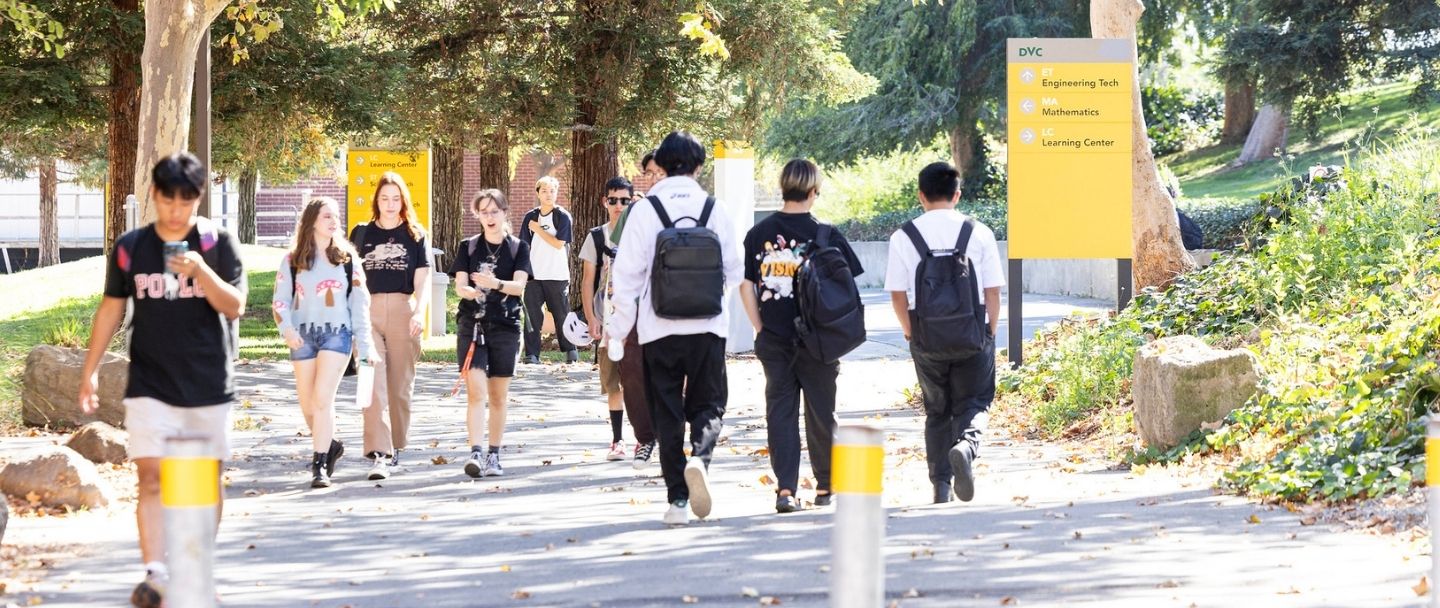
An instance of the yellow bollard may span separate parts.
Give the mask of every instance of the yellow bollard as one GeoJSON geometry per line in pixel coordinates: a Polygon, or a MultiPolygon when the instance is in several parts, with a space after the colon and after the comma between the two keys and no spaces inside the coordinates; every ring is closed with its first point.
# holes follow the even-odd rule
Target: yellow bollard
{"type": "Polygon", "coordinates": [[[883,432],[878,427],[867,425],[842,425],[837,429],[832,462],[832,491],[837,494],[832,538],[832,568],[830,584],[830,606],[838,608],[872,608],[883,605],[885,572],[883,550],[885,535],[885,515],[882,502],[882,482],[884,461],[883,432]]]}
{"type": "Polygon", "coordinates": [[[1430,607],[1440,608],[1440,590],[1434,587],[1440,583],[1440,548],[1440,417],[1432,413],[1427,419],[1427,435],[1425,444],[1428,523],[1432,548],[1432,564],[1429,582],[1430,607]]]}
{"type": "Polygon", "coordinates": [[[211,438],[207,435],[182,435],[167,438],[167,456],[161,461],[161,495],[164,512],[164,531],[167,565],[170,577],[165,599],[166,606],[213,608],[216,604],[213,563],[220,496],[219,479],[220,462],[211,455],[211,438]]]}

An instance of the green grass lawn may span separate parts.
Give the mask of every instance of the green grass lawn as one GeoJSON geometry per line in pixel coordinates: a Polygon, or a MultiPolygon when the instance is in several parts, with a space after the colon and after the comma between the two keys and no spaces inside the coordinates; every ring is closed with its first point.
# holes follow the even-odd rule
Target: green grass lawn
{"type": "Polygon", "coordinates": [[[1272,190],[1291,175],[1318,164],[1345,164],[1346,156],[1360,146],[1384,145],[1412,125],[1434,126],[1440,123],[1440,104],[1412,105],[1408,99],[1413,83],[1392,83],[1357,90],[1343,96],[1345,108],[1340,116],[1329,116],[1322,120],[1319,137],[1312,141],[1304,131],[1293,125],[1288,136],[1288,157],[1258,161],[1239,168],[1228,168],[1241,152],[1242,145],[1219,145],[1178,154],[1162,159],[1179,177],[1185,198],[1252,198],[1272,190]]]}

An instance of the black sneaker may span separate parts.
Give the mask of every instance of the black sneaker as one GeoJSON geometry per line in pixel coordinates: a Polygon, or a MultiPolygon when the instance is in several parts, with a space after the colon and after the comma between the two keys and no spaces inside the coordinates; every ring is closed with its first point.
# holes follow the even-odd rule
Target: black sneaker
{"type": "Polygon", "coordinates": [[[636,443],[632,465],[634,469],[641,470],[645,468],[651,459],[656,446],[656,441],[645,443],[636,443]]]}
{"type": "Polygon", "coordinates": [[[957,498],[962,501],[969,502],[974,498],[974,479],[972,466],[973,456],[973,451],[969,443],[963,441],[958,443],[950,449],[948,455],[954,474],[954,487],[957,498]]]}
{"type": "Polygon", "coordinates": [[[532,355],[527,355],[522,359],[522,363],[532,365],[536,364],[540,364],[540,357],[532,355]]]}
{"type": "Polygon", "coordinates": [[[791,513],[800,509],[799,503],[795,496],[791,495],[782,495],[777,497],[776,505],[775,506],[777,513],[791,513]]]}
{"type": "Polygon", "coordinates": [[[566,363],[575,363],[581,359],[577,350],[571,350],[566,353],[565,358],[566,363]]]}
{"type": "Polygon", "coordinates": [[[311,465],[312,473],[311,488],[325,488],[332,486],[332,481],[327,469],[331,469],[328,456],[326,453],[315,452],[313,456],[311,465]]]}
{"type": "Polygon", "coordinates": [[[834,493],[828,493],[824,494],[817,494],[813,503],[816,507],[826,506],[830,506],[833,501],[834,493]]]}
{"type": "Polygon", "coordinates": [[[951,483],[934,483],[934,503],[939,504],[951,502],[953,493],[951,483]]]}
{"type": "Polygon", "coordinates": [[[337,440],[332,439],[328,453],[328,460],[326,466],[326,472],[328,477],[333,477],[335,469],[339,459],[344,455],[344,447],[342,443],[337,440]]]}

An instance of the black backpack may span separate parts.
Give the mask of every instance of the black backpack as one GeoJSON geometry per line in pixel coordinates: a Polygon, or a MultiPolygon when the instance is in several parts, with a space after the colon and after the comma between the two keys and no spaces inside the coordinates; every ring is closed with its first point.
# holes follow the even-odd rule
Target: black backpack
{"type": "Polygon", "coordinates": [[[828,364],[836,361],[864,343],[866,339],[864,308],[848,261],[842,251],[829,243],[832,226],[821,223],[813,247],[800,266],[793,281],[800,315],[794,320],[799,343],[814,357],[828,364]]]}
{"type": "Polygon", "coordinates": [[[695,222],[695,226],[687,228],[676,227],[658,198],[649,196],[650,201],[664,227],[656,237],[655,254],[651,274],[652,305],[657,316],[668,319],[700,319],[716,317],[722,313],[725,282],[721,243],[717,234],[706,226],[716,201],[713,197],[707,197],[700,219],[688,218],[695,222]]]}
{"type": "Polygon", "coordinates": [[[930,250],[924,238],[912,221],[903,225],[902,229],[920,253],[915,279],[915,309],[910,311],[912,343],[916,350],[930,356],[945,359],[965,359],[982,352],[992,339],[989,334],[984,306],[979,303],[979,290],[976,269],[966,252],[974,227],[974,220],[966,219],[953,250],[930,250]]]}
{"type": "Polygon", "coordinates": [[[597,255],[595,278],[593,282],[593,287],[596,293],[600,293],[602,274],[599,269],[603,266],[603,258],[607,258],[613,261],[617,252],[614,248],[606,244],[608,240],[604,235],[604,225],[592,227],[590,240],[594,243],[597,255]]]}
{"type": "MultiPolygon", "coordinates": [[[[219,251],[216,247],[219,239],[219,226],[212,220],[202,216],[196,218],[201,247],[200,252],[207,266],[218,272],[220,268],[219,251]]],[[[117,240],[116,246],[124,252],[117,263],[133,285],[132,262],[137,244],[142,238],[159,238],[152,223],[143,228],[127,233],[117,240]]],[[[224,329],[225,348],[231,361],[239,359],[239,318],[231,320],[219,314],[219,319],[224,329]]],[[[121,331],[130,331],[129,309],[121,331]]],[[[127,302],[127,308],[133,306],[133,302],[127,302]]]]}

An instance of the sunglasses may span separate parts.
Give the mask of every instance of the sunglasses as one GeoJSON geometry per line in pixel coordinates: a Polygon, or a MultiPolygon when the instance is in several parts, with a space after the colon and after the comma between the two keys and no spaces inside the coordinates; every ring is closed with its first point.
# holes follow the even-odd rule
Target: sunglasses
{"type": "Polygon", "coordinates": [[[621,206],[627,206],[631,203],[631,199],[622,197],[607,197],[606,199],[607,205],[612,206],[620,205],[621,206]]]}

